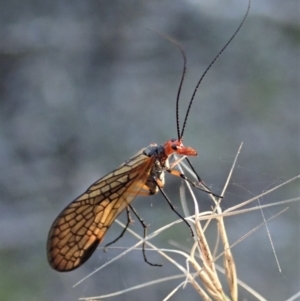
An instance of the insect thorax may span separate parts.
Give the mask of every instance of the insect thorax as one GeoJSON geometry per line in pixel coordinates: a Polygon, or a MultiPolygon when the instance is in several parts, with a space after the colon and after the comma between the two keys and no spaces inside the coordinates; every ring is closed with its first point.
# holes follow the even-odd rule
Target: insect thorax
{"type": "Polygon", "coordinates": [[[149,189],[149,193],[152,194],[156,194],[159,190],[159,189],[156,182],[158,182],[160,187],[163,188],[165,180],[164,177],[164,170],[167,163],[167,158],[165,154],[164,149],[162,145],[161,145],[152,144],[145,148],[143,152],[146,156],[155,158],[155,160],[150,172],[149,176],[145,184],[149,189]]]}

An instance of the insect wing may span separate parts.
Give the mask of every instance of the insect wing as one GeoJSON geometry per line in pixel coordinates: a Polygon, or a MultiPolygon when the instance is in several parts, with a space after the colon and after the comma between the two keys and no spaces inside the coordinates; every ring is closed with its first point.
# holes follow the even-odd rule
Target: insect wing
{"type": "Polygon", "coordinates": [[[148,178],[154,159],[143,154],[143,149],[126,162],[109,174],[100,179],[89,187],[86,192],[81,195],[66,207],[60,214],[54,222],[49,232],[48,238],[47,249],[48,261],[53,268],[59,271],[69,271],[78,267],[86,261],[92,254],[102,240],[107,230],[120,213],[127,207],[140,192],[148,178]]]}

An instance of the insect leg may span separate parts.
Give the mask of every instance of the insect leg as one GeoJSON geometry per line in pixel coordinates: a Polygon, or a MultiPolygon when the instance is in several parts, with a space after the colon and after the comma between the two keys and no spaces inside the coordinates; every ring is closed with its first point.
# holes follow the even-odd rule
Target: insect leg
{"type": "Polygon", "coordinates": [[[106,252],[107,247],[113,244],[117,241],[123,236],[127,229],[129,225],[132,221],[130,214],[130,212],[128,206],[126,208],[127,217],[127,221],[126,225],[123,229],[120,235],[115,239],[109,243],[104,246],[104,251],[106,252]]]}
{"type": "Polygon", "coordinates": [[[166,167],[165,170],[171,174],[175,176],[180,177],[191,184],[194,187],[202,191],[212,195],[219,198],[223,198],[223,197],[213,193],[214,192],[211,192],[209,188],[208,188],[197,174],[192,166],[191,167],[193,171],[196,175],[198,180],[201,180],[199,181],[205,188],[205,189],[200,187],[198,184],[192,181],[184,175],[184,174],[177,170],[166,167]]]}
{"type": "MultiPolygon", "coordinates": [[[[164,191],[161,185],[160,184],[160,180],[155,177],[153,177],[153,179],[156,183],[160,191],[168,203],[172,210],[173,211],[177,214],[178,217],[184,221],[186,225],[190,228],[191,234],[193,237],[194,235],[193,231],[190,225],[181,214],[177,211],[164,191]]],[[[171,171],[173,171],[172,169],[171,171]]]]}
{"type": "Polygon", "coordinates": [[[145,253],[145,239],[147,235],[147,226],[140,216],[138,214],[136,210],[130,205],[129,206],[130,208],[140,222],[144,230],[144,234],[143,236],[144,240],[143,242],[142,249],[144,260],[147,263],[152,266],[162,266],[162,264],[154,264],[148,261],[148,260],[145,253]]]}
{"type": "Polygon", "coordinates": [[[211,191],[207,185],[205,183],[200,177],[197,173],[190,161],[186,156],[185,158],[189,165],[192,170],[196,176],[199,183],[201,183],[207,190],[206,192],[213,195],[214,196],[219,198],[223,198],[223,196],[220,196],[211,192],[211,191]]]}

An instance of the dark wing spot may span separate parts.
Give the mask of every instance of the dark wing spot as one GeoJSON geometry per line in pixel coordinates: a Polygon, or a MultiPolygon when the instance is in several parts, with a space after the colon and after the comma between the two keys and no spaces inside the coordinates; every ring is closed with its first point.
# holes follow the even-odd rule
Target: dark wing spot
{"type": "Polygon", "coordinates": [[[96,249],[100,242],[100,240],[96,239],[89,247],[85,249],[83,254],[81,258],[80,259],[80,264],[78,265],[81,265],[88,260],[96,249]]]}

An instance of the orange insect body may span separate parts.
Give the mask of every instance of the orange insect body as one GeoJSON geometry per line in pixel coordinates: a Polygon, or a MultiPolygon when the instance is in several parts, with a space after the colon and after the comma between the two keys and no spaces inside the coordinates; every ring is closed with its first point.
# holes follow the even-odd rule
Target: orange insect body
{"type": "Polygon", "coordinates": [[[100,179],[89,187],[86,192],[81,195],[66,207],[60,214],[54,222],[49,232],[47,248],[48,260],[50,264],[55,270],[62,271],[70,271],[82,265],[92,254],[103,239],[106,232],[116,218],[134,199],[138,195],[152,195],[159,191],[158,184],[162,189],[164,185],[164,172],[168,167],[168,158],[174,153],[187,156],[196,156],[197,152],[193,148],[184,146],[181,139],[179,140],[174,139],[168,141],[163,145],[152,144],[143,149],[112,172],[100,179]]]}
{"type": "Polygon", "coordinates": [[[197,151],[194,149],[190,147],[187,147],[182,144],[182,139],[178,140],[176,139],[171,139],[173,140],[169,140],[164,144],[163,148],[164,150],[164,154],[168,157],[174,153],[175,152],[180,155],[193,156],[197,156],[197,151]]]}

